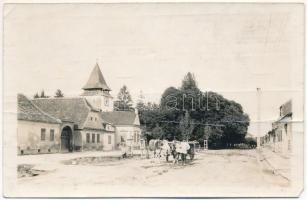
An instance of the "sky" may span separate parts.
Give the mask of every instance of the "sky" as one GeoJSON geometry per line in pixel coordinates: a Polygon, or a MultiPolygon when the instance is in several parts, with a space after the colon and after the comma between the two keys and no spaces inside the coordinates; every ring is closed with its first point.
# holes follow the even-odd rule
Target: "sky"
{"type": "Polygon", "coordinates": [[[303,89],[304,85],[303,50],[304,35],[303,24],[303,4],[215,4],[211,3],[139,4],[7,4],[4,8],[4,92],[7,102],[15,98],[17,93],[22,93],[30,97],[44,89],[47,95],[53,95],[57,89],[61,89],[66,96],[76,96],[81,94],[83,87],[96,63],[98,63],[114,97],[123,85],[127,85],[135,103],[142,90],[146,101],[158,102],[164,90],[170,86],[179,87],[186,72],[193,72],[201,90],[218,92],[226,98],[237,101],[251,118],[250,133],[257,134],[257,103],[256,88],[261,88],[260,118],[262,135],[271,128],[271,123],[278,118],[279,106],[290,99],[294,101],[298,121],[303,120],[303,89]]]}

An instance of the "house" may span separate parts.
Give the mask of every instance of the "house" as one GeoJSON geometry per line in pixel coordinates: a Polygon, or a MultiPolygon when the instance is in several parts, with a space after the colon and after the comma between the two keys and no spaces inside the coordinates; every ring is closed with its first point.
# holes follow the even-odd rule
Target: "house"
{"type": "Polygon", "coordinates": [[[139,118],[137,112],[125,111],[113,111],[113,98],[110,93],[111,90],[105,80],[97,63],[83,89],[83,93],[79,96],[70,98],[63,97],[59,98],[38,98],[31,100],[22,94],[18,95],[18,154],[52,153],[59,152],[68,152],[90,150],[114,150],[121,143],[138,149],[141,144],[141,134],[139,118]]]}
{"type": "Polygon", "coordinates": [[[60,140],[61,134],[60,135],[62,122],[61,120],[46,113],[39,108],[35,105],[25,96],[21,94],[17,94],[17,99],[18,103],[17,116],[18,121],[17,126],[17,145],[19,155],[27,154],[46,153],[52,153],[59,152],[61,144],[60,140]]]}
{"type": "Polygon", "coordinates": [[[72,151],[95,150],[113,150],[115,147],[115,129],[113,125],[106,122],[101,118],[100,111],[92,107],[90,103],[84,98],[77,97],[75,98],[42,98],[31,100],[35,105],[45,112],[57,118],[61,119],[62,123],[61,142],[61,151],[72,151]]]}
{"type": "Polygon", "coordinates": [[[134,111],[114,111],[110,112],[102,112],[101,114],[102,118],[110,123],[114,124],[116,133],[116,137],[115,142],[117,146],[124,144],[132,147],[135,149],[140,149],[140,147],[144,145],[143,142],[144,142],[141,138],[141,133],[139,116],[137,111],[133,112],[134,111]]]}
{"type": "Polygon", "coordinates": [[[276,121],[272,123],[272,130],[267,133],[266,135],[261,138],[261,142],[263,146],[265,146],[269,147],[275,152],[281,153],[285,155],[289,155],[292,151],[293,137],[292,124],[293,126],[292,113],[292,101],[290,100],[280,106],[279,110],[280,112],[279,117],[276,121]]]}

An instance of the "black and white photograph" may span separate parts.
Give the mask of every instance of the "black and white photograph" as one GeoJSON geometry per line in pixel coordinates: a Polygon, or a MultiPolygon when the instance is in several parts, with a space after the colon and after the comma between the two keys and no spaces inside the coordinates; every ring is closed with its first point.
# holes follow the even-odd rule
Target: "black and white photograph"
{"type": "Polygon", "coordinates": [[[83,198],[90,197],[281,197],[299,197],[304,187],[304,30],[304,3],[225,3],[191,2],[85,3],[3,3],[3,191],[3,196],[28,198],[63,197],[83,198]]]}

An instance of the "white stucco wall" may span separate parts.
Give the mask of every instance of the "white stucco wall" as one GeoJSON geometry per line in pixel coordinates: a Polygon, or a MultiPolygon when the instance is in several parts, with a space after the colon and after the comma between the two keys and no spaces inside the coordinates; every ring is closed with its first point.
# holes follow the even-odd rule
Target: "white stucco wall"
{"type": "Polygon", "coordinates": [[[121,143],[121,137],[123,137],[127,145],[131,145],[129,141],[131,141],[133,146],[138,146],[140,145],[141,131],[140,127],[136,126],[116,126],[116,145],[120,143],[121,143]],[[136,133],[137,136],[138,134],[137,139],[136,141],[134,137],[136,133]]]}
{"type": "Polygon", "coordinates": [[[102,95],[99,95],[95,96],[85,96],[85,97],[91,104],[92,105],[96,108],[100,109],[105,112],[108,111],[113,111],[113,98],[111,97],[106,96],[102,95]]]}
{"type": "Polygon", "coordinates": [[[38,149],[40,149],[40,153],[49,153],[48,149],[50,149],[50,152],[58,152],[60,149],[60,124],[53,124],[37,122],[18,120],[17,125],[17,140],[18,154],[20,154],[21,150],[23,150],[25,155],[26,154],[33,154],[38,153],[38,149]],[[41,139],[41,130],[42,128],[46,129],[45,139],[43,142],[41,139]],[[54,131],[54,141],[50,141],[50,130],[53,129],[54,131]]]}
{"type": "Polygon", "coordinates": [[[115,148],[115,137],[114,133],[106,133],[102,134],[103,136],[103,150],[110,151],[110,150],[114,150],[115,148]],[[110,138],[110,142],[109,144],[109,140],[110,138]]]}
{"type": "Polygon", "coordinates": [[[110,133],[102,131],[92,130],[82,130],[81,132],[80,130],[82,137],[82,150],[105,150],[107,151],[115,149],[115,146],[114,133],[110,133]],[[88,143],[86,140],[87,134],[90,134],[90,140],[88,143]],[[92,139],[92,134],[95,134],[95,141],[93,144],[92,139]],[[100,140],[101,141],[97,142],[97,134],[101,135],[100,136],[100,140]],[[108,143],[108,139],[109,135],[111,138],[111,144],[108,143]]]}

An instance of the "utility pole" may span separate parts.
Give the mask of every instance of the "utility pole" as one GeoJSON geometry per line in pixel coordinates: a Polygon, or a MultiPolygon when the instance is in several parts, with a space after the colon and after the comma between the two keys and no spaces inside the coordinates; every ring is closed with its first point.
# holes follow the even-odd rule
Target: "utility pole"
{"type": "Polygon", "coordinates": [[[261,88],[257,88],[257,149],[261,148],[260,147],[260,138],[261,132],[260,134],[261,130],[261,88]]]}

